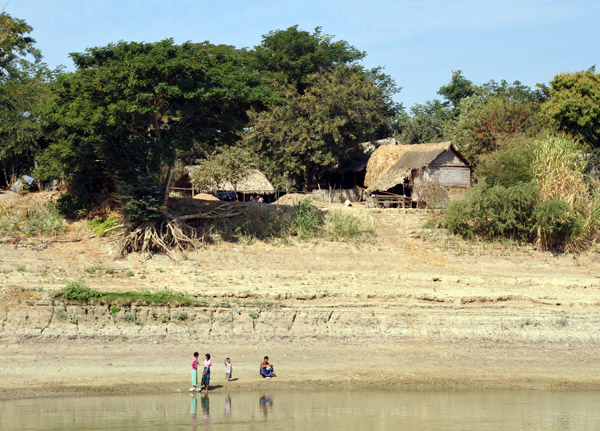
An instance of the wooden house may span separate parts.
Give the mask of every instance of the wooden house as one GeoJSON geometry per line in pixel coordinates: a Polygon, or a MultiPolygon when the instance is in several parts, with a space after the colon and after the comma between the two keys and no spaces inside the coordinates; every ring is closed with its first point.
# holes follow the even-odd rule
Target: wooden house
{"type": "Polygon", "coordinates": [[[472,166],[453,143],[449,142],[423,144],[388,146],[380,147],[374,152],[369,160],[365,177],[365,184],[368,193],[378,204],[379,195],[397,197],[386,201],[395,204],[416,206],[431,205],[439,207],[446,205],[442,196],[450,196],[463,193],[471,187],[471,178],[472,166]]]}

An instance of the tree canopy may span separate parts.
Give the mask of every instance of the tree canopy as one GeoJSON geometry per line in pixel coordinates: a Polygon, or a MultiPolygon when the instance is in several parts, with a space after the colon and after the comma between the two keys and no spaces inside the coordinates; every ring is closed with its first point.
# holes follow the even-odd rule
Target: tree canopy
{"type": "Polygon", "coordinates": [[[558,130],[568,133],[574,137],[595,148],[600,148],[600,74],[596,73],[594,67],[587,70],[573,73],[565,73],[556,75],[550,83],[549,98],[542,106],[542,113],[552,126],[558,130]]]}
{"type": "Polygon", "coordinates": [[[388,134],[398,107],[390,98],[396,90],[382,75],[372,71],[365,71],[361,67],[340,65],[334,69],[313,74],[307,79],[308,89],[304,94],[291,93],[285,103],[268,111],[252,114],[251,128],[247,131],[245,142],[260,158],[261,166],[275,184],[283,186],[286,178],[293,179],[297,187],[304,188],[313,180],[317,180],[324,171],[338,164],[350,161],[359,149],[359,143],[388,134]]]}
{"type": "Polygon", "coordinates": [[[349,44],[345,41],[334,41],[332,35],[325,35],[321,33],[321,28],[317,27],[312,34],[306,31],[300,30],[296,25],[284,30],[272,31],[263,36],[261,44],[255,47],[251,54],[255,67],[261,71],[282,75],[288,84],[293,85],[301,95],[311,84],[309,76],[315,73],[332,68],[337,65],[348,64],[364,58],[365,54],[349,44]]]}
{"type": "MultiPolygon", "coordinates": [[[[199,144],[208,146],[233,142],[246,123],[248,109],[260,106],[273,95],[262,83],[259,74],[247,67],[245,56],[234,47],[187,43],[176,45],[170,39],[155,43],[121,42],[71,55],[78,68],[76,72],[62,76],[56,83],[57,98],[50,117],[50,127],[54,132],[57,146],[63,147],[62,153],[68,155],[68,166],[72,182],[89,185],[81,192],[93,193],[93,187],[106,187],[107,178],[117,188],[122,184],[134,181],[142,175],[155,178],[156,187],[162,187],[164,197],[168,195],[171,170],[178,152],[199,144]],[[83,181],[78,175],[90,175],[95,172],[100,172],[97,186],[88,180],[83,181]],[[160,178],[166,175],[166,184],[160,185],[160,178]]],[[[85,201],[75,200],[74,207],[87,205],[85,201]]]]}

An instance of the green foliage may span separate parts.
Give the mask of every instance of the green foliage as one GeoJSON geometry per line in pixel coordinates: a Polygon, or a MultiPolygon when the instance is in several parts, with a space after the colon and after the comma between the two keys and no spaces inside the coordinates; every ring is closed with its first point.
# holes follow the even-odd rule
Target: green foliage
{"type": "Polygon", "coordinates": [[[351,241],[355,243],[361,243],[376,236],[376,222],[370,217],[363,221],[352,214],[339,210],[328,213],[325,219],[326,233],[332,240],[338,240],[351,241]]]}
{"type": "Polygon", "coordinates": [[[66,320],[68,317],[66,310],[60,308],[55,310],[54,315],[57,318],[61,320],[66,320]]]}
{"type": "Polygon", "coordinates": [[[107,230],[117,226],[120,224],[120,220],[118,216],[113,213],[110,213],[93,219],[88,221],[87,224],[88,228],[93,231],[96,236],[101,237],[105,236],[107,230]]]}
{"type": "Polygon", "coordinates": [[[554,198],[540,203],[534,210],[535,227],[540,245],[543,249],[548,249],[558,247],[562,247],[568,242],[571,237],[579,234],[581,230],[580,220],[577,219],[572,208],[562,200],[554,198]]]}
{"type": "Polygon", "coordinates": [[[230,147],[222,147],[206,158],[197,162],[197,167],[192,172],[190,176],[194,189],[205,191],[214,191],[222,189],[225,182],[229,182],[233,187],[234,191],[237,191],[237,187],[240,181],[249,174],[252,169],[256,167],[256,159],[254,155],[246,149],[241,147],[232,146],[230,147]]]}
{"type": "Polygon", "coordinates": [[[0,234],[5,235],[38,236],[52,236],[64,233],[65,229],[65,222],[64,218],[59,212],[53,204],[46,205],[24,206],[14,206],[5,208],[0,215],[0,234]]]}
{"type": "Polygon", "coordinates": [[[166,172],[171,172],[178,152],[191,150],[195,144],[201,143],[207,147],[236,141],[247,120],[246,109],[260,106],[274,96],[262,83],[260,74],[247,66],[248,58],[233,47],[212,45],[208,43],[186,43],[176,46],[171,39],[154,43],[119,42],[72,55],[78,71],[60,77],[54,86],[55,102],[48,111],[47,128],[53,139],[53,144],[40,160],[49,163],[56,157],[64,170],[70,187],[70,197],[62,207],[72,213],[90,206],[91,198],[101,192],[118,190],[121,196],[135,198],[129,204],[125,215],[139,221],[155,218],[161,211],[156,196],[164,197],[169,185],[157,181],[166,172]]]}
{"type": "Polygon", "coordinates": [[[163,201],[158,179],[149,175],[141,174],[127,182],[120,183],[120,199],[123,205],[122,207],[125,217],[131,221],[147,221],[163,218],[165,209],[162,203],[163,201]]]}
{"type": "Polygon", "coordinates": [[[500,185],[506,187],[519,183],[527,183],[532,181],[534,177],[531,167],[533,155],[529,145],[530,140],[522,138],[504,140],[499,143],[500,149],[494,153],[481,157],[480,161],[475,170],[475,177],[479,180],[485,180],[488,186],[500,185]]]}
{"type": "Polygon", "coordinates": [[[437,92],[444,97],[450,102],[451,102],[455,110],[458,108],[460,101],[473,95],[476,91],[476,86],[469,80],[464,77],[461,70],[452,71],[452,77],[451,82],[446,85],[441,87],[437,92]]]}
{"type": "Polygon", "coordinates": [[[28,35],[33,29],[23,20],[12,17],[3,11],[0,15],[0,143],[0,171],[3,175],[0,179],[0,184],[10,185],[19,175],[32,172],[34,157],[45,143],[42,128],[41,114],[49,99],[48,82],[55,74],[40,62],[41,54],[34,46],[35,40],[28,35]]]}
{"type": "Polygon", "coordinates": [[[600,76],[592,67],[591,69],[574,73],[564,73],[556,75],[550,83],[549,98],[542,106],[542,112],[544,117],[556,130],[568,133],[575,138],[580,140],[595,148],[600,148],[600,76]]]}
{"type": "Polygon", "coordinates": [[[333,41],[333,36],[321,34],[321,28],[317,27],[311,35],[308,31],[299,30],[297,25],[284,30],[271,31],[263,37],[261,44],[250,53],[254,67],[259,70],[282,75],[287,83],[295,87],[300,95],[313,84],[309,76],[322,70],[327,70],[341,64],[349,64],[363,58],[366,54],[358,50],[344,41],[333,41]]]}
{"type": "Polygon", "coordinates": [[[327,170],[337,164],[344,165],[355,159],[360,153],[359,143],[378,137],[383,133],[387,136],[399,108],[391,98],[396,89],[386,77],[378,72],[366,71],[358,66],[339,66],[335,69],[313,74],[308,77],[311,86],[303,93],[286,93],[286,104],[272,107],[269,111],[251,113],[251,128],[245,133],[245,145],[259,156],[261,169],[277,187],[284,187],[286,178],[292,179],[297,188],[304,189],[327,170]]]}
{"type": "Polygon", "coordinates": [[[453,201],[447,210],[445,219],[446,225],[451,232],[470,238],[476,236],[491,239],[498,237],[504,237],[522,241],[530,240],[533,223],[533,211],[539,199],[539,191],[535,185],[527,183],[519,183],[512,186],[506,187],[498,185],[489,188],[482,185],[475,187],[465,199],[453,201]]]}
{"type": "Polygon", "coordinates": [[[454,115],[447,105],[438,100],[428,101],[424,105],[418,104],[411,108],[411,112],[412,116],[406,120],[402,126],[402,132],[399,140],[404,144],[416,144],[438,142],[447,140],[449,124],[453,121],[454,115]]]}
{"type": "Polygon", "coordinates": [[[112,305],[110,308],[110,311],[112,315],[118,314],[121,310],[121,308],[120,307],[116,305],[112,305]]]}
{"type": "Polygon", "coordinates": [[[129,312],[125,312],[122,317],[123,320],[127,322],[133,323],[136,320],[134,315],[133,314],[129,312]]]}
{"type": "Polygon", "coordinates": [[[294,210],[289,224],[288,233],[303,240],[315,237],[318,232],[320,231],[323,224],[323,216],[316,208],[312,206],[312,200],[308,199],[304,199],[294,206],[294,210]]]}
{"type": "Polygon", "coordinates": [[[96,299],[101,297],[103,295],[101,293],[88,287],[82,282],[71,282],[65,287],[60,290],[54,294],[54,299],[62,299],[68,301],[88,303],[92,299],[96,299]]]}
{"type": "Polygon", "coordinates": [[[180,313],[175,313],[172,317],[173,319],[181,321],[186,321],[188,318],[188,314],[185,312],[178,312],[180,313]]]}
{"type": "Polygon", "coordinates": [[[503,81],[500,86],[492,81],[481,88],[478,94],[461,101],[459,107],[455,126],[450,133],[453,141],[458,143],[461,150],[472,163],[477,164],[487,154],[493,153],[501,149],[502,141],[522,136],[532,136],[539,132],[540,126],[537,116],[539,109],[539,101],[541,97],[538,93],[519,83],[518,81],[511,85],[503,81]]]}

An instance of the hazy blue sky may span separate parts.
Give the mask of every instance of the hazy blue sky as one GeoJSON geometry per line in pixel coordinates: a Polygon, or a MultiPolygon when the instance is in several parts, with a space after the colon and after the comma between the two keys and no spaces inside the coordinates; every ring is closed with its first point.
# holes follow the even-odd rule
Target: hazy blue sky
{"type": "Polygon", "coordinates": [[[396,99],[407,107],[435,98],[438,88],[450,80],[452,70],[461,69],[466,77],[478,84],[494,79],[518,80],[529,86],[550,81],[555,74],[586,69],[595,64],[600,68],[600,0],[421,0],[317,0],[297,1],[275,0],[195,0],[0,0],[3,9],[13,16],[24,19],[34,28],[33,35],[47,62],[52,67],[62,64],[70,71],[73,67],[68,53],[121,40],[153,42],[171,37],[177,42],[207,40],[216,44],[229,44],[238,47],[252,47],[260,43],[262,36],[270,31],[298,24],[301,29],[311,31],[320,25],[325,33],[347,41],[368,54],[364,62],[367,67],[382,66],[402,89],[396,99]]]}

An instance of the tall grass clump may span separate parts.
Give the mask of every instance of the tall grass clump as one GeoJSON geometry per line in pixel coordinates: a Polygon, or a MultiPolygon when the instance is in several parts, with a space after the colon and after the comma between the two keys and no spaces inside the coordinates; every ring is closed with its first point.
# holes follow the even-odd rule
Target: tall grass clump
{"type": "Polygon", "coordinates": [[[373,218],[368,217],[363,221],[352,214],[339,210],[328,213],[325,219],[325,232],[329,239],[336,240],[352,241],[356,243],[360,243],[376,236],[376,224],[373,218]]]}
{"type": "Polygon", "coordinates": [[[583,148],[579,142],[562,135],[550,136],[532,142],[530,146],[531,157],[531,169],[535,183],[540,191],[540,200],[555,202],[545,204],[545,208],[540,209],[535,225],[537,241],[542,248],[552,247],[556,240],[557,231],[562,233],[564,246],[568,250],[575,250],[584,248],[594,243],[600,231],[600,199],[598,189],[586,173],[588,161],[583,148]],[[547,223],[549,212],[556,221],[556,226],[547,223]],[[556,202],[561,200],[566,206],[556,202]]]}
{"type": "Polygon", "coordinates": [[[33,205],[20,205],[9,207],[2,207],[0,214],[0,233],[4,235],[37,236],[54,236],[59,235],[65,232],[65,220],[54,204],[49,204],[43,205],[35,204],[33,205]]]}
{"type": "Polygon", "coordinates": [[[467,238],[503,239],[507,238],[521,242],[533,242],[542,250],[553,249],[568,251],[580,250],[593,245],[600,231],[600,200],[598,189],[586,173],[587,159],[583,148],[579,142],[564,136],[547,136],[527,141],[515,140],[496,153],[489,155],[477,168],[479,182],[464,199],[452,203],[445,214],[445,225],[452,232],[467,238]]]}
{"type": "Polygon", "coordinates": [[[286,230],[289,235],[295,236],[302,240],[313,238],[319,235],[322,230],[324,219],[322,213],[312,205],[312,199],[304,199],[299,201],[297,205],[294,205],[294,209],[290,219],[286,230]]]}

